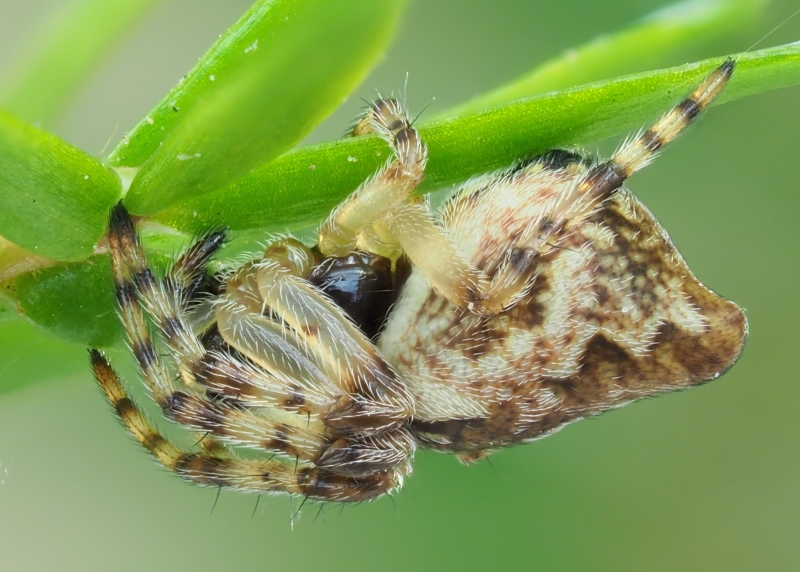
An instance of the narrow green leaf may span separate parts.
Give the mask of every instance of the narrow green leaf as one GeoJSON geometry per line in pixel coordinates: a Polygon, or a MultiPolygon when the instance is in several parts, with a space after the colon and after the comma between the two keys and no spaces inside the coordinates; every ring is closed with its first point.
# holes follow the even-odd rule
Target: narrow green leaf
{"type": "Polygon", "coordinates": [[[20,276],[5,285],[6,291],[16,298],[20,308],[28,319],[61,339],[88,347],[106,347],[117,344],[122,338],[122,330],[116,310],[110,261],[109,256],[96,256],[87,261],[63,264],[20,276]]]}
{"type": "Polygon", "coordinates": [[[213,191],[237,179],[299,142],[355,88],[386,47],[405,0],[350,0],[344,3],[327,0],[261,0],[210,49],[184,81],[171,91],[125,139],[109,158],[114,165],[137,166],[144,163],[125,200],[130,209],[139,214],[151,214],[174,203],[213,191]]]}
{"type": "Polygon", "coordinates": [[[35,128],[0,110],[0,235],[32,253],[56,260],[80,260],[91,254],[94,245],[104,232],[108,210],[120,195],[120,183],[116,174],[85,153],[53,135],[35,128]]]}
{"type": "MultiPolygon", "coordinates": [[[[679,67],[639,74],[521,100],[480,113],[421,125],[420,132],[429,149],[430,159],[420,191],[426,192],[465,180],[471,176],[507,166],[522,157],[535,155],[556,147],[572,147],[634,130],[652,121],[692,89],[722,60],[718,58],[679,67]]],[[[234,229],[298,227],[318,221],[386,161],[388,153],[385,143],[373,137],[337,141],[308,147],[287,154],[222,190],[187,202],[157,214],[154,219],[169,226],[189,232],[224,224],[234,229]]],[[[735,56],[738,64],[732,80],[716,103],[726,102],[749,95],[800,83],[800,45],[793,44],[735,56]]]]}
{"type": "Polygon", "coordinates": [[[614,34],[600,36],[589,42],[541,65],[524,75],[468,102],[444,112],[440,116],[445,117],[462,116],[522,98],[654,68],[668,63],[669,59],[677,53],[683,53],[691,47],[753,26],[766,4],[766,0],[686,0],[659,9],[632,26],[614,34]]]}
{"type": "Polygon", "coordinates": [[[14,65],[0,82],[0,100],[6,108],[25,120],[47,124],[61,109],[95,66],[107,54],[110,47],[119,40],[124,31],[153,4],[155,0],[75,0],[56,12],[42,28],[28,40],[23,53],[15,59],[14,65]]]}

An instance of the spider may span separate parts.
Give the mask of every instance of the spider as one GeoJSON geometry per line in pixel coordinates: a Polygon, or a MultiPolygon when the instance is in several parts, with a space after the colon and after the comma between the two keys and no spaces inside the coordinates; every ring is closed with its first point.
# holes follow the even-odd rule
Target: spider
{"type": "Polygon", "coordinates": [[[160,277],[151,269],[138,239],[135,224],[121,203],[111,211],[108,235],[120,315],[145,384],[166,418],[189,429],[199,438],[195,450],[179,448],[155,429],[131,398],[106,358],[96,350],[89,351],[95,376],[126,428],[163,466],[191,482],[243,491],[297,494],[318,501],[354,502],[373,499],[401,488],[417,446],[455,454],[469,464],[493,451],[546,436],[571,422],[655,394],[693,386],[717,378],[733,365],[743,349],[748,327],[741,308],[710,291],[696,279],[653,216],[623,185],[720,93],[735,69],[729,58],[652,127],[627,141],[609,161],[593,161],[570,151],[555,150],[465,183],[434,217],[426,201],[411,195],[425,172],[426,149],[401,104],[391,99],[373,103],[352,134],[377,133],[390,144],[395,158],[341,203],[321,226],[317,246],[310,248],[290,237],[269,244],[261,257],[222,273],[209,272],[209,259],[225,241],[222,230],[204,234],[160,277]],[[150,324],[158,331],[157,346],[151,338],[150,324]]]}

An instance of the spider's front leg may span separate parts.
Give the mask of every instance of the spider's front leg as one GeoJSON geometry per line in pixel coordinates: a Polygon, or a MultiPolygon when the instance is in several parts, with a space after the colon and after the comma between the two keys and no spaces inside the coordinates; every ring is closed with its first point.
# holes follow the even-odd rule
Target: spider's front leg
{"type": "Polygon", "coordinates": [[[402,476],[409,471],[408,462],[413,454],[414,444],[406,427],[413,413],[413,402],[403,383],[376,350],[371,341],[328,299],[305,279],[315,266],[315,253],[297,241],[288,239],[268,246],[262,260],[242,266],[228,280],[216,312],[219,331],[227,343],[285,386],[287,394],[301,396],[295,401],[305,414],[302,418],[321,426],[316,429],[320,451],[312,462],[325,475],[361,478],[380,473],[392,474],[393,486],[398,486],[402,476]]]}
{"type": "Polygon", "coordinates": [[[297,265],[299,253],[314,257],[310,250],[272,245],[261,262],[244,265],[227,281],[226,290],[214,305],[216,324],[199,337],[186,322],[187,299],[205,274],[208,257],[222,240],[214,232],[202,238],[181,257],[162,281],[149,268],[132,220],[122,205],[116,206],[110,218],[109,241],[122,319],[135,355],[151,393],[167,418],[209,438],[213,445],[198,453],[183,452],[158,433],[128,396],[116,374],[102,355],[92,351],[92,362],[96,378],[128,429],[165,467],[192,481],[251,491],[280,491],[308,496],[318,500],[359,501],[377,497],[400,485],[415,447],[406,425],[414,407],[405,389],[368,340],[323,297],[300,278],[309,268],[297,265]],[[172,359],[165,364],[151,338],[145,315],[149,316],[172,359]],[[230,448],[245,448],[272,455],[265,461],[237,459],[230,448]],[[281,300],[290,300],[289,307],[281,307],[281,300]],[[267,308],[274,320],[262,314],[267,308]]]}
{"type": "Polygon", "coordinates": [[[460,255],[442,228],[435,223],[424,200],[415,199],[411,195],[423,177],[427,158],[427,150],[401,105],[396,100],[377,100],[354,129],[353,135],[376,133],[389,143],[396,157],[339,205],[320,229],[318,247],[324,256],[341,257],[358,250],[373,252],[395,260],[403,253],[441,294],[462,308],[472,307],[478,309],[486,283],[481,274],[460,255]]]}

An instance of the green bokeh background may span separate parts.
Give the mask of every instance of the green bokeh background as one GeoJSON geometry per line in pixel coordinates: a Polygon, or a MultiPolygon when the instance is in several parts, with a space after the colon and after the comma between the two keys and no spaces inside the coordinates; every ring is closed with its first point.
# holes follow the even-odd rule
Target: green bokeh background
{"type": "MultiPolygon", "coordinates": [[[[125,435],[91,378],[83,348],[66,345],[21,322],[0,325],[0,386],[25,385],[25,389],[0,395],[0,569],[5,570],[496,570],[793,570],[800,569],[800,332],[798,141],[800,130],[800,90],[794,87],[717,107],[648,169],[634,177],[631,186],[665,226],[701,281],[746,307],[752,329],[748,346],[739,364],[722,379],[697,389],[650,400],[577,424],[546,440],[498,453],[476,467],[462,467],[451,457],[421,451],[413,475],[396,498],[344,509],[306,505],[291,529],[291,505],[287,498],[262,498],[253,516],[255,497],[223,492],[212,514],[216,491],[189,486],[160,469],[125,435]]],[[[664,3],[659,0],[534,2],[527,0],[416,0],[383,63],[354,95],[370,99],[375,91],[401,90],[407,71],[409,105],[418,111],[434,96],[433,114],[484,91],[597,34],[613,31],[664,3]]],[[[247,6],[247,0],[172,0],[162,2],[106,59],[53,130],[89,152],[100,153],[110,136],[113,142],[144,113],[247,6]]],[[[56,0],[0,0],[0,66],[7,64],[38,20],[61,3],[56,0]]],[[[745,49],[796,9],[796,2],[775,2],[753,29],[675,58],[673,64],[745,49]]],[[[315,141],[338,137],[362,103],[354,96],[311,137],[315,141]]],[[[800,17],[770,37],[767,46],[800,38],[800,17]]]]}

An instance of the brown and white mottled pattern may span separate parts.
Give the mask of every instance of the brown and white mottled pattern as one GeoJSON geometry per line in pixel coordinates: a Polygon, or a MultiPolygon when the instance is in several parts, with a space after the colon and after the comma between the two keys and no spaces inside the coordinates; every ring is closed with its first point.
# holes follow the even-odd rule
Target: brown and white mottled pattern
{"type": "MultiPolygon", "coordinates": [[[[623,187],[542,255],[531,288],[510,307],[496,315],[480,315],[458,307],[433,290],[421,273],[413,271],[379,341],[380,350],[408,384],[417,404],[413,429],[421,444],[438,450],[465,454],[466,458],[545,435],[564,424],[646,396],[703,383],[725,373],[742,351],[748,325],[740,308],[704,287],[693,275],[663,229],[634,195],[623,187]]],[[[491,278],[512,245],[564,195],[593,168],[575,155],[554,151],[540,160],[503,173],[480,178],[465,186],[446,206],[441,222],[462,255],[491,278]]]]}
{"type": "Polygon", "coordinates": [[[740,308],[709,291],[693,276],[659,224],[623,184],[720,93],[736,66],[730,59],[709,75],[686,99],[604,162],[593,163],[561,150],[467,182],[436,217],[413,192],[424,173],[428,152],[401,105],[393,100],[375,102],[355,129],[355,134],[377,133],[387,141],[396,156],[338,207],[322,227],[314,250],[289,237],[274,242],[258,257],[212,277],[207,262],[225,239],[221,231],[203,234],[160,279],[149,266],[132,220],[121,203],[111,210],[109,244],[120,315],[144,381],[164,416],[196,435],[197,451],[175,447],[147,421],[102,353],[90,352],[94,375],[128,431],[163,465],[191,482],[245,491],[295,494],[322,501],[358,502],[386,495],[403,484],[417,445],[458,454],[463,461],[474,461],[496,449],[541,437],[572,421],[657,393],[696,385],[718,377],[734,363],[743,347],[748,325],[740,308]],[[375,331],[398,293],[383,332],[375,331]]]}
{"type": "Polygon", "coordinates": [[[161,281],[149,267],[130,216],[121,204],[113,207],[109,223],[109,242],[120,313],[133,353],[152,396],[166,418],[195,433],[200,451],[180,450],[155,429],[129,395],[107,359],[94,349],[90,354],[95,377],[128,431],[166,468],[195,483],[255,492],[299,494],[315,500],[357,502],[383,495],[402,485],[416,446],[407,425],[414,407],[406,388],[365,335],[304,278],[314,265],[314,253],[291,238],[269,246],[260,261],[243,265],[230,275],[213,304],[215,322],[201,337],[186,323],[191,296],[206,273],[207,258],[224,240],[218,233],[207,233],[184,253],[161,281]],[[264,458],[242,458],[236,453],[245,449],[264,458]],[[145,314],[157,328],[158,337],[153,341],[145,314]],[[167,350],[167,360],[160,357],[159,346],[167,350]]]}

